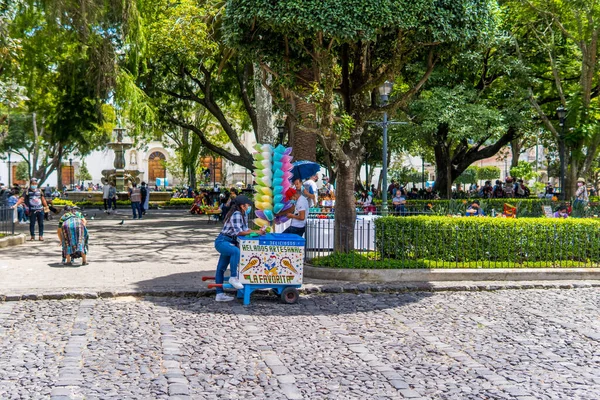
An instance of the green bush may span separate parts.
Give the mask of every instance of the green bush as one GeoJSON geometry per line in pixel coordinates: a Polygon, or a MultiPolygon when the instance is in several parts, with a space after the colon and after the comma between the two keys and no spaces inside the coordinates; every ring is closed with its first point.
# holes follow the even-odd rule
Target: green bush
{"type": "Polygon", "coordinates": [[[57,199],[52,200],[52,202],[53,206],[73,206],[76,204],[69,200],[57,199]]]}
{"type": "Polygon", "coordinates": [[[558,219],[536,218],[518,219],[496,218],[460,218],[420,216],[418,217],[386,217],[375,220],[376,232],[376,246],[381,259],[410,260],[414,261],[423,260],[451,262],[455,263],[472,262],[507,262],[516,263],[546,261],[557,262],[561,261],[600,262],[600,221],[593,219],[558,219]]]}
{"type": "Polygon", "coordinates": [[[173,198],[168,201],[168,205],[190,205],[190,206],[194,203],[194,199],[192,198],[173,198]]]}

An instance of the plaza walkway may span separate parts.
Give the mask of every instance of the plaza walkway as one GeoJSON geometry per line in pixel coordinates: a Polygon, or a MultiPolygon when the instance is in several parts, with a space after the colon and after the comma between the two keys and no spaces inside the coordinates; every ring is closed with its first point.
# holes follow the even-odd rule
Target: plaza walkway
{"type": "Polygon", "coordinates": [[[61,292],[106,293],[106,298],[0,301],[0,399],[250,399],[520,399],[600,399],[600,288],[505,290],[493,291],[381,293],[315,293],[302,295],[298,304],[286,306],[264,293],[259,293],[248,308],[238,302],[216,303],[211,297],[145,296],[123,296],[129,291],[134,294],[165,290],[162,294],[205,289],[201,275],[212,275],[217,255],[212,243],[220,227],[207,224],[205,217],[186,215],[184,211],[153,211],[143,221],[132,221],[128,213],[109,217],[98,211],[87,210],[91,235],[90,264],[81,268],[60,266],[60,249],[55,235],[56,221],[49,223],[45,242],[35,242],[0,250],[0,293],[50,295],[61,292]]]}
{"type": "MultiPolygon", "coordinates": [[[[191,290],[204,286],[200,279],[203,274],[213,274],[218,255],[212,244],[221,226],[209,224],[206,216],[194,216],[186,214],[184,210],[151,210],[143,220],[132,220],[130,210],[119,210],[119,214],[108,216],[96,208],[86,210],[90,235],[89,266],[66,267],[61,265],[61,252],[56,234],[57,220],[46,222],[45,242],[36,241],[10,248],[0,249],[0,293],[50,293],[65,290],[96,291],[119,291],[136,290],[150,287],[177,290],[191,290]],[[124,219],[123,225],[118,224],[124,219]]],[[[18,225],[18,230],[28,235],[28,225],[18,225]]]]}

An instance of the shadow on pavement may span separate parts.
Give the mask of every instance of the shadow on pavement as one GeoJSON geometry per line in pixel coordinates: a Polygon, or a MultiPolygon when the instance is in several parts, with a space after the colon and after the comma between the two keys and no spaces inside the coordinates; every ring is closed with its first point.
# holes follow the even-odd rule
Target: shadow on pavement
{"type": "MultiPolygon", "coordinates": [[[[307,295],[301,294],[297,304],[283,304],[277,294],[267,290],[260,290],[252,293],[250,305],[246,307],[242,306],[242,299],[236,299],[230,302],[222,303],[215,302],[213,295],[201,297],[177,297],[147,296],[146,299],[158,305],[172,308],[183,312],[200,313],[214,313],[285,316],[342,315],[401,307],[405,305],[417,302],[435,294],[430,292],[388,293],[323,293],[307,295]]],[[[214,276],[214,272],[210,271],[174,274],[147,280],[136,282],[139,289],[145,291],[149,289],[159,291],[163,288],[165,293],[183,291],[192,293],[196,291],[206,293],[208,282],[202,282],[202,276],[214,276]]]]}

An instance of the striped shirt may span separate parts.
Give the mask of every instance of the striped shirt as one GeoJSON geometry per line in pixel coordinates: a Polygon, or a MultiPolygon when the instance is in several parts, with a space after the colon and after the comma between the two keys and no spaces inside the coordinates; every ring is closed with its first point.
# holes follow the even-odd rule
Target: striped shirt
{"type": "Polygon", "coordinates": [[[239,211],[237,211],[232,214],[230,218],[224,225],[221,233],[230,236],[237,236],[240,232],[248,230],[248,226],[245,219],[239,211]]]}

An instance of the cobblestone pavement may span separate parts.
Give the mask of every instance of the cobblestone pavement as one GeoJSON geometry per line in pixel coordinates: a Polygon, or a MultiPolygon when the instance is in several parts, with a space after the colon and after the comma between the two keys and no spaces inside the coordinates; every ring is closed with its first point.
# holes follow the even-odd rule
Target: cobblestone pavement
{"type": "Polygon", "coordinates": [[[161,297],[9,302],[0,303],[0,399],[176,399],[391,399],[412,398],[435,399],[600,399],[600,288],[562,290],[518,290],[487,292],[420,292],[389,294],[315,294],[302,296],[298,305],[284,305],[260,293],[248,308],[236,303],[215,303],[211,298],[161,297]]]}

